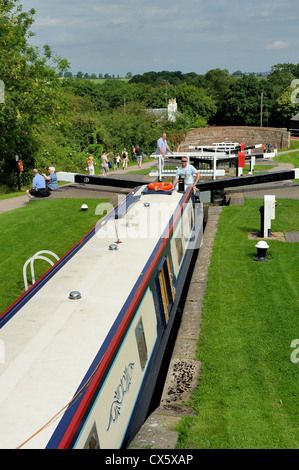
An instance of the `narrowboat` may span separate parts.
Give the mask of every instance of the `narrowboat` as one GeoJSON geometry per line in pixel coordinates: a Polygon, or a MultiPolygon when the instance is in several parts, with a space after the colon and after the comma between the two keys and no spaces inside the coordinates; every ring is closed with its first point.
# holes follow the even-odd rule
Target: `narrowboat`
{"type": "MultiPolygon", "coordinates": [[[[150,413],[156,388],[165,373],[164,359],[180,312],[179,308],[192,258],[201,245],[203,232],[203,209],[190,187],[182,192],[177,188],[154,188],[143,185],[134,189],[102,218],[93,229],[24,293],[0,318],[0,340],[6,354],[0,364],[0,448],[8,449],[126,449],[150,413]]],[[[97,211],[101,215],[108,207],[99,205],[97,211]]]]}

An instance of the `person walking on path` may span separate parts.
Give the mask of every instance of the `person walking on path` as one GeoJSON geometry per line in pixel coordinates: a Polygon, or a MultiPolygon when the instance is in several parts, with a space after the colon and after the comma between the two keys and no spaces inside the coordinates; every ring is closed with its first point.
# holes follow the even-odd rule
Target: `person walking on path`
{"type": "Polygon", "coordinates": [[[106,153],[107,152],[103,152],[101,156],[101,173],[103,177],[109,173],[108,156],[113,153],[112,152],[106,153]]]}
{"type": "Polygon", "coordinates": [[[142,150],[139,145],[136,145],[136,149],[135,150],[136,156],[138,167],[139,168],[141,169],[142,157],[142,150]]]}
{"type": "Polygon", "coordinates": [[[161,138],[158,139],[157,144],[156,155],[161,155],[161,168],[163,171],[164,167],[165,156],[167,153],[167,151],[173,154],[167,142],[166,137],[167,137],[166,133],[163,133],[161,137],[161,138]]]}
{"type": "Polygon", "coordinates": [[[132,161],[133,159],[133,162],[136,157],[136,149],[133,145],[132,150],[132,161]]]}
{"type": "Polygon", "coordinates": [[[123,170],[126,169],[127,169],[128,158],[128,154],[126,150],[126,148],[124,148],[122,154],[123,170]]]}
{"type": "Polygon", "coordinates": [[[114,170],[116,170],[116,172],[119,168],[120,159],[120,155],[121,154],[117,153],[114,158],[114,170]]]}

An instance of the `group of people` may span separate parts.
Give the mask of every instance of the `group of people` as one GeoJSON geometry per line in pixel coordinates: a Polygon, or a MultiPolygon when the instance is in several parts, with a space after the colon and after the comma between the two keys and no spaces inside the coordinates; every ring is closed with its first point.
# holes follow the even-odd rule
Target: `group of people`
{"type": "MultiPolygon", "coordinates": [[[[126,148],[123,148],[121,155],[118,153],[115,154],[113,160],[113,166],[115,171],[119,170],[122,162],[122,169],[124,170],[128,168],[129,157],[126,148]]],[[[164,158],[167,152],[173,153],[170,148],[167,142],[166,137],[166,133],[163,133],[161,137],[157,142],[157,147],[156,154],[160,154],[162,157],[162,169],[164,165],[164,158]]],[[[103,152],[101,156],[101,175],[104,176],[108,174],[110,169],[112,168],[112,164],[108,158],[108,156],[112,154],[112,152],[107,153],[103,152]]],[[[137,164],[139,169],[141,169],[143,155],[143,151],[138,143],[136,146],[132,147],[133,158],[136,158],[137,164]]],[[[87,169],[90,175],[95,175],[95,166],[94,157],[90,155],[87,162],[87,169]]]]}
{"type": "MultiPolygon", "coordinates": [[[[38,197],[48,197],[52,191],[58,190],[57,178],[55,174],[55,167],[49,167],[48,172],[48,176],[44,174],[40,175],[37,169],[33,169],[33,175],[32,188],[26,191],[29,198],[38,197]]],[[[183,156],[181,160],[181,166],[177,169],[174,181],[174,185],[178,182],[179,178],[184,178],[184,184],[195,187],[200,178],[200,173],[193,165],[189,164],[186,156],[183,156]]],[[[156,155],[160,155],[161,159],[162,170],[163,170],[165,157],[168,152],[173,154],[167,142],[167,136],[164,132],[157,142],[156,155]]],[[[129,159],[127,150],[124,148],[121,154],[117,153],[114,157],[114,170],[118,170],[122,160],[122,166],[123,170],[127,169],[129,159]]],[[[101,159],[101,175],[106,176],[109,172],[110,168],[112,168],[112,164],[108,158],[112,153],[102,152],[101,159]]],[[[132,150],[134,156],[136,157],[138,168],[141,168],[143,151],[138,144],[132,150]]],[[[95,163],[92,155],[91,154],[88,159],[87,166],[90,176],[95,174],[95,163]]],[[[264,152],[269,154],[273,150],[276,155],[277,151],[277,146],[276,142],[273,146],[272,144],[263,145],[264,152]]]]}
{"type": "MultiPolygon", "coordinates": [[[[187,157],[183,157],[181,161],[181,167],[177,170],[174,182],[175,185],[179,178],[183,177],[186,185],[191,185],[195,187],[200,177],[200,173],[194,166],[189,164],[187,157]]],[[[167,153],[173,153],[167,142],[167,137],[166,133],[162,133],[161,137],[157,141],[156,155],[161,155],[162,170],[164,166],[164,160],[167,153]]],[[[119,170],[122,161],[122,169],[125,170],[128,166],[129,157],[126,148],[124,148],[120,156],[119,152],[115,154],[113,160],[115,171],[119,170]]],[[[107,153],[103,152],[101,156],[101,175],[106,177],[112,165],[108,157],[113,153],[111,152],[107,153]]],[[[132,148],[133,157],[135,157],[139,168],[141,169],[143,152],[140,146],[136,145],[137,146],[132,148]]],[[[90,156],[88,160],[88,169],[90,175],[94,175],[94,165],[93,156],[90,156]]]]}
{"type": "MultiPolygon", "coordinates": [[[[102,152],[101,159],[101,175],[104,176],[109,173],[109,171],[112,165],[108,157],[113,152],[108,153],[104,152],[102,152]]],[[[87,168],[85,168],[89,171],[89,175],[95,175],[95,166],[96,164],[92,155],[90,155],[87,162],[87,168]]]]}
{"type": "Polygon", "coordinates": [[[55,173],[55,167],[48,167],[48,175],[39,173],[38,169],[33,169],[33,174],[32,187],[26,191],[27,194],[30,199],[36,197],[47,197],[52,193],[50,192],[58,189],[58,184],[57,177],[55,173]]]}
{"type": "MultiPolygon", "coordinates": [[[[55,172],[55,167],[48,167],[48,175],[39,173],[37,169],[33,169],[33,174],[32,187],[26,191],[29,198],[40,197],[47,197],[54,191],[58,189],[58,184],[55,172]]],[[[199,171],[194,168],[194,166],[189,164],[187,157],[182,157],[181,162],[181,166],[177,170],[174,182],[175,185],[179,178],[183,177],[186,185],[191,185],[195,187],[200,177],[199,171]]],[[[166,140],[166,133],[163,133],[157,142],[156,154],[161,156],[162,162],[162,170],[164,166],[164,159],[167,153],[168,152],[173,154],[166,140]]],[[[122,166],[123,170],[127,169],[129,159],[127,150],[124,148],[121,155],[118,152],[114,157],[114,170],[118,170],[122,161],[122,166]]],[[[101,156],[101,175],[106,177],[112,165],[108,157],[113,153],[111,152],[108,153],[104,151],[101,156]]],[[[138,168],[141,168],[143,151],[140,146],[136,145],[133,149],[133,153],[137,159],[138,168]]],[[[90,175],[95,175],[95,164],[93,156],[90,155],[87,162],[87,167],[90,175]]]]}
{"type": "MultiPolygon", "coordinates": [[[[187,157],[183,156],[181,159],[181,166],[177,169],[173,184],[176,185],[179,179],[182,178],[184,179],[184,184],[187,186],[191,186],[195,189],[196,185],[200,178],[200,172],[193,165],[189,164],[187,157]]],[[[167,136],[164,132],[159,140],[158,138],[157,144],[156,155],[161,155],[161,159],[162,171],[164,167],[164,161],[165,157],[168,152],[173,154],[167,142],[167,136]]]]}
{"type": "Polygon", "coordinates": [[[273,146],[271,143],[266,144],[268,145],[263,144],[263,147],[264,153],[271,153],[273,151],[276,156],[277,153],[277,148],[278,148],[276,143],[275,142],[273,146]]]}
{"type": "MultiPolygon", "coordinates": [[[[128,168],[129,157],[126,148],[123,148],[121,155],[118,153],[115,154],[113,160],[113,168],[115,171],[119,170],[122,162],[122,169],[124,170],[128,168]]],[[[109,172],[112,167],[112,163],[108,157],[114,152],[108,152],[103,151],[100,158],[101,162],[101,175],[106,176],[109,172]]],[[[139,145],[135,145],[137,146],[133,148],[133,153],[136,157],[138,168],[141,168],[143,152],[139,145]]],[[[95,175],[95,165],[94,156],[90,155],[87,162],[87,170],[89,171],[89,175],[95,175]]]]}
{"type": "MultiPolygon", "coordinates": [[[[122,153],[116,153],[113,158],[113,168],[115,171],[119,170],[122,162],[122,169],[124,170],[128,168],[129,157],[126,148],[123,148],[122,153]]],[[[161,137],[157,142],[157,149],[156,154],[160,154],[162,157],[162,169],[164,165],[164,158],[167,152],[173,153],[170,148],[167,142],[166,137],[166,133],[163,133],[161,137]]],[[[106,176],[109,172],[112,167],[112,164],[108,157],[113,153],[111,152],[108,153],[104,151],[101,155],[101,175],[106,176]]],[[[132,147],[133,158],[136,158],[137,164],[139,169],[141,169],[143,155],[143,151],[138,143],[136,146],[132,147]]],[[[87,162],[87,169],[90,175],[95,175],[95,164],[94,157],[90,155],[87,162]]]]}

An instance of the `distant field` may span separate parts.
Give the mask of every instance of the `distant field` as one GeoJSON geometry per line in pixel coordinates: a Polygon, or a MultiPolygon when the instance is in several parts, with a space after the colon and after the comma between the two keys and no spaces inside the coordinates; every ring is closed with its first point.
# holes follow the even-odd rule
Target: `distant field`
{"type": "Polygon", "coordinates": [[[118,78],[102,79],[98,78],[94,79],[90,78],[78,78],[75,76],[73,76],[72,79],[75,80],[89,80],[97,84],[102,84],[107,80],[113,80],[127,82],[129,81],[129,79],[123,78],[118,78]]]}
{"type": "MultiPolygon", "coordinates": [[[[102,84],[106,82],[106,79],[87,79],[93,82],[94,83],[98,84],[102,84]]],[[[130,81],[128,80],[130,79],[121,78],[119,79],[112,79],[114,80],[126,82],[130,81]]]]}

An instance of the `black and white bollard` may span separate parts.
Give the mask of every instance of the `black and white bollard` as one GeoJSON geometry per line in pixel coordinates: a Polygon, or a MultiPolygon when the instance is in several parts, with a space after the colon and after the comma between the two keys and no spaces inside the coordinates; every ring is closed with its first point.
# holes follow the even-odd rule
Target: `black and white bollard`
{"type": "Polygon", "coordinates": [[[269,246],[265,241],[259,241],[255,246],[257,249],[257,255],[254,259],[254,261],[260,261],[264,262],[269,260],[266,257],[266,253],[269,246]]]}

